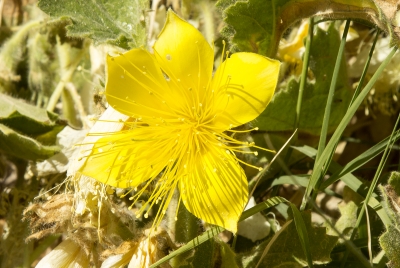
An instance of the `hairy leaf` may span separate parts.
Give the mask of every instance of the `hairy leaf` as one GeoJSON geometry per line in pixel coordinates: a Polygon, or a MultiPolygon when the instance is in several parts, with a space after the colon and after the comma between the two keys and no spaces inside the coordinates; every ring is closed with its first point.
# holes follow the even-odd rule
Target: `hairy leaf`
{"type": "Polygon", "coordinates": [[[380,236],[379,240],[381,248],[385,251],[386,255],[390,261],[387,266],[390,267],[396,268],[400,267],[400,256],[398,250],[400,247],[400,204],[399,200],[400,192],[400,172],[392,172],[388,181],[388,185],[384,186],[379,186],[385,202],[386,204],[386,209],[388,210],[388,214],[392,216],[392,224],[386,226],[386,232],[380,236]]]}
{"type": "Polygon", "coordinates": [[[53,18],[58,18],[70,20],[71,24],[67,28],[67,34],[72,37],[88,37],[92,39],[97,43],[109,43],[127,49],[137,47],[144,45],[146,40],[145,33],[145,27],[144,22],[141,18],[144,10],[147,6],[148,0],[93,0],[89,1],[81,0],[65,0],[61,1],[51,0],[40,0],[38,5],[42,10],[53,18]]]}
{"type": "Polygon", "coordinates": [[[0,150],[6,153],[14,156],[20,158],[33,161],[46,159],[52,156],[60,151],[60,148],[56,146],[45,146],[41,144],[35,140],[26,136],[22,135],[2,124],[0,124],[0,150]]]}
{"type": "Polygon", "coordinates": [[[54,142],[56,134],[64,127],[56,124],[57,115],[27,103],[22,100],[16,99],[0,93],[0,123],[5,125],[19,132],[19,133],[28,135],[31,137],[37,137],[41,136],[43,141],[45,140],[49,143],[54,142]]]}
{"type": "Polygon", "coordinates": [[[395,268],[399,268],[400,266],[400,255],[398,251],[400,247],[400,231],[399,226],[391,225],[389,226],[388,226],[386,231],[379,239],[380,244],[382,248],[385,252],[390,261],[388,264],[388,267],[395,268]]]}

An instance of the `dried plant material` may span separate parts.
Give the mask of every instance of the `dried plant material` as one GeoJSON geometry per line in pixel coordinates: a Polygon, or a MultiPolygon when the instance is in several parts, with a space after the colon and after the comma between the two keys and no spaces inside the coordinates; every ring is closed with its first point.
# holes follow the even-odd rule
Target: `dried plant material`
{"type": "Polygon", "coordinates": [[[31,205],[24,211],[24,219],[29,221],[30,227],[32,233],[26,240],[39,239],[51,234],[66,234],[68,238],[74,241],[86,254],[92,258],[92,262],[98,262],[98,257],[93,256],[92,252],[101,252],[106,249],[116,247],[125,240],[133,237],[134,223],[130,212],[113,204],[108,200],[98,207],[97,199],[92,204],[88,204],[88,206],[94,205],[91,210],[86,209],[80,214],[76,213],[74,205],[74,194],[61,194],[50,197],[48,201],[31,205]]]}
{"type": "MultiPolygon", "coordinates": [[[[108,250],[103,252],[102,256],[106,258],[101,267],[106,268],[122,267],[128,264],[128,268],[147,267],[169,254],[170,250],[176,249],[175,245],[172,241],[168,234],[163,228],[159,227],[155,234],[149,229],[144,231],[142,237],[133,241],[126,241],[114,250],[108,250]]],[[[171,267],[167,262],[158,267],[167,268],[171,267]]]]}
{"type": "Polygon", "coordinates": [[[39,203],[31,205],[24,210],[24,219],[29,221],[30,227],[32,234],[26,240],[39,239],[45,236],[52,234],[67,232],[74,228],[71,220],[73,213],[72,206],[72,202],[73,194],[66,195],[62,194],[53,196],[47,202],[43,203],[39,203]]]}

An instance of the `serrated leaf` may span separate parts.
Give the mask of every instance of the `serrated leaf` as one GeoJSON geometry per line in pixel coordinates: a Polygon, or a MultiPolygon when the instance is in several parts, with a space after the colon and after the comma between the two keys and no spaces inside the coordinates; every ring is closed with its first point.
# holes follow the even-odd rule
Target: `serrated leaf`
{"type": "Polygon", "coordinates": [[[320,17],[332,20],[345,18],[350,19],[364,20],[371,24],[376,25],[392,37],[396,43],[399,43],[400,37],[400,33],[395,25],[397,10],[397,5],[395,1],[389,2],[386,0],[350,0],[346,1],[340,0],[321,0],[317,1],[303,0],[218,0],[217,5],[223,12],[223,16],[226,26],[222,29],[221,34],[231,42],[233,51],[245,51],[258,53],[270,57],[274,57],[277,51],[280,39],[285,31],[294,23],[302,19],[318,15],[320,17]]]}
{"type": "MultiPolygon", "coordinates": [[[[339,211],[340,209],[341,216],[335,224],[335,228],[347,239],[350,237],[352,230],[353,230],[357,220],[357,214],[358,206],[352,201],[351,201],[347,203],[340,203],[338,206],[339,211]]],[[[336,235],[336,232],[332,230],[329,230],[328,234],[336,235]]]]}
{"type": "MultiPolygon", "coordinates": [[[[294,221],[289,224],[289,225],[277,238],[261,261],[259,267],[303,267],[307,265],[307,263],[296,228],[294,221]]],[[[307,213],[303,213],[302,215],[307,231],[310,244],[310,250],[312,258],[314,264],[323,264],[331,261],[330,254],[337,241],[337,237],[328,235],[327,236],[325,227],[313,227],[311,221],[311,214],[307,213]]],[[[255,267],[264,251],[270,240],[266,240],[248,253],[238,256],[242,258],[243,267],[255,267]]]]}
{"type": "MultiPolygon", "coordinates": [[[[326,32],[319,28],[313,40],[313,44],[310,53],[310,68],[316,78],[314,82],[307,81],[304,91],[299,126],[300,131],[315,135],[319,135],[322,127],[324,112],[334,67],[340,42],[339,34],[333,23],[326,32]]],[[[299,89],[299,82],[293,77],[289,82],[286,88],[276,93],[273,99],[262,114],[258,118],[257,126],[262,130],[271,131],[286,131],[293,130],[296,113],[296,107],[299,89]]],[[[340,70],[335,93],[335,98],[333,102],[328,129],[328,133],[332,133],[340,122],[348,107],[351,97],[351,91],[348,89],[346,68],[344,61],[340,70]]]]}
{"type": "Polygon", "coordinates": [[[47,146],[43,145],[31,138],[20,134],[8,127],[0,123],[0,150],[5,153],[9,154],[22,159],[35,161],[38,160],[42,160],[50,157],[59,152],[60,148],[56,146],[47,146]]]}
{"type": "Polygon", "coordinates": [[[144,23],[141,19],[144,10],[148,4],[148,0],[93,0],[89,1],[81,0],[65,0],[61,1],[51,0],[39,0],[38,7],[53,18],[70,19],[71,23],[67,28],[67,34],[72,37],[88,37],[94,40],[96,44],[105,43],[112,44],[120,47],[126,49],[137,47],[144,45],[146,40],[144,23]]]}
{"type": "Polygon", "coordinates": [[[400,244],[400,231],[399,227],[394,225],[391,225],[387,227],[387,231],[379,238],[380,244],[382,248],[385,252],[390,261],[388,264],[388,267],[395,268],[399,268],[400,266],[400,256],[399,252],[400,244]]]}

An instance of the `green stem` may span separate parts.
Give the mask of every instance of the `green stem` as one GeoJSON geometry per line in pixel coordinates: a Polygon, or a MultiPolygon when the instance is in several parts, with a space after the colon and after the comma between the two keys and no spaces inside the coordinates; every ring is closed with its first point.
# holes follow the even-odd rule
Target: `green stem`
{"type": "MultiPolygon", "coordinates": [[[[299,126],[303,96],[305,85],[306,85],[308,69],[309,64],[310,52],[311,44],[313,39],[314,19],[315,18],[310,18],[309,25],[308,35],[306,40],[306,44],[305,51],[303,58],[303,62],[301,78],[299,88],[299,93],[296,108],[296,115],[294,129],[297,129],[299,126]]],[[[298,140],[297,139],[297,133],[295,137],[294,136],[294,141],[298,140]]]]}
{"type": "Polygon", "coordinates": [[[50,98],[47,106],[47,110],[52,112],[53,110],[54,112],[55,107],[58,102],[67,83],[70,82],[82,58],[86,52],[85,46],[84,44],[84,48],[81,49],[80,53],[74,57],[73,61],[69,64],[68,68],[64,71],[60,80],[52,94],[50,98]]]}

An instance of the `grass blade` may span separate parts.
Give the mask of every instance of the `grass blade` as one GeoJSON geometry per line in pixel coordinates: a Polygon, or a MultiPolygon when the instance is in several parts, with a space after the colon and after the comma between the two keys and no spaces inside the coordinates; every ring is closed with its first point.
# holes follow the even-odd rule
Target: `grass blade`
{"type": "MultiPolygon", "coordinates": [[[[322,124],[321,131],[315,165],[314,167],[313,174],[306,189],[306,192],[303,199],[300,209],[304,210],[306,206],[308,198],[312,190],[318,188],[318,184],[320,183],[320,178],[322,178],[325,172],[322,166],[318,169],[316,166],[325,148],[330,117],[331,109],[333,98],[336,88],[337,81],[345,47],[346,39],[350,24],[350,20],[347,20],[339,48],[336,60],[329,91],[322,124]]],[[[314,193],[313,200],[316,196],[314,193]]],[[[324,163],[329,159],[325,159],[324,163]]],[[[330,151],[333,152],[333,147],[330,151]]]]}
{"type": "MultiPolygon", "coordinates": [[[[355,192],[359,194],[364,198],[366,197],[368,190],[368,186],[367,186],[351,173],[348,173],[339,179],[342,181],[351,189],[355,192]]],[[[390,217],[383,208],[380,202],[376,199],[376,195],[371,197],[368,204],[378,215],[384,224],[389,224],[392,222],[390,217]]],[[[315,158],[316,153],[316,149],[308,146],[301,147],[292,147],[295,149],[311,158],[315,158]]],[[[344,168],[333,160],[328,168],[328,170],[333,173],[338,172],[344,168]]]]}
{"type": "Polygon", "coordinates": [[[302,206],[303,210],[312,191],[318,189],[314,189],[320,177],[321,172],[324,168],[325,163],[327,163],[329,157],[334,149],[342,134],[344,130],[359,107],[383,71],[389,63],[393,56],[397,50],[395,46],[387,57],[382,63],[377,70],[368,83],[355,100],[344,116],[331,138],[329,142],[319,158],[315,163],[313,172],[310,179],[309,187],[307,187],[303,200],[302,206]]]}
{"type": "Polygon", "coordinates": [[[296,228],[304,253],[306,257],[307,261],[309,267],[312,268],[313,266],[312,258],[310,250],[310,244],[307,229],[303,220],[303,218],[300,212],[294,204],[290,203],[289,204],[292,210],[296,228]]]}
{"type": "MultiPolygon", "coordinates": [[[[355,158],[343,167],[340,171],[336,171],[332,176],[322,183],[320,187],[320,191],[321,190],[325,189],[330,185],[339,179],[347,174],[352,172],[356,170],[365,164],[384,151],[385,148],[391,137],[392,136],[388,136],[388,137],[378,143],[366,151],[355,158]]],[[[393,142],[394,142],[400,139],[400,129],[394,133],[393,142]]]]}
{"type": "Polygon", "coordinates": [[[277,197],[273,197],[261,203],[260,203],[253,207],[243,212],[239,220],[239,222],[244,220],[249,217],[259,212],[264,210],[275,206],[281,203],[288,203],[289,201],[282,197],[281,197],[275,196],[277,197]]]}

